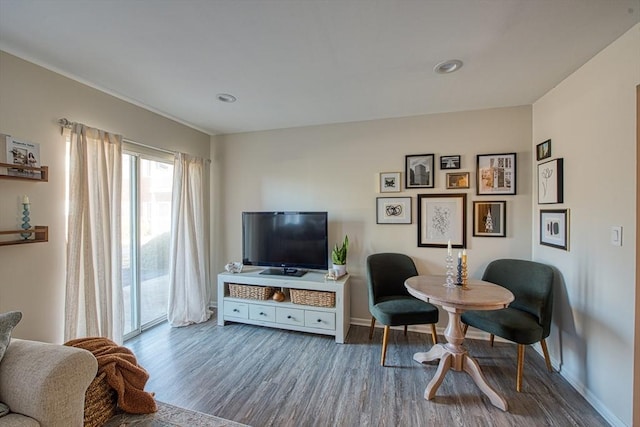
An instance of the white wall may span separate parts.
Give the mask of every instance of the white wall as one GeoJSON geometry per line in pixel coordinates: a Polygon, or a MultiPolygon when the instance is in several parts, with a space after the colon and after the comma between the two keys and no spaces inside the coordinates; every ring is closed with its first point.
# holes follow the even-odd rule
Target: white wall
{"type": "MultiPolygon", "coordinates": [[[[467,230],[470,276],[478,277],[490,260],[500,257],[514,257],[527,259],[531,258],[531,107],[522,107],[486,110],[290,129],[219,136],[213,140],[213,148],[221,168],[221,201],[218,233],[221,256],[216,267],[221,270],[225,262],[241,260],[241,212],[247,210],[326,210],[329,214],[329,242],[331,246],[342,239],[346,233],[349,237],[348,271],[352,274],[351,286],[352,317],[367,324],[369,320],[365,271],[365,258],[371,253],[389,251],[403,252],[414,258],[421,273],[444,273],[445,249],[417,247],[416,194],[456,193],[445,189],[445,171],[440,171],[438,162],[435,189],[413,189],[399,193],[378,193],[378,173],[400,171],[404,174],[405,155],[415,154],[462,155],[462,171],[475,172],[476,155],[517,151],[517,196],[475,196],[475,176],[471,181],[471,188],[467,191],[467,230]],[[473,238],[471,226],[472,200],[507,200],[507,238],[473,238]],[[376,200],[378,196],[413,197],[413,225],[376,225],[376,200]]],[[[446,325],[446,316],[441,316],[441,326],[446,325]]]]}
{"type": "Polygon", "coordinates": [[[556,288],[554,327],[549,345],[552,356],[561,365],[563,374],[614,424],[631,425],[633,372],[635,279],[636,249],[636,201],[637,193],[636,170],[636,85],[640,83],[640,24],[636,26],[534,104],[533,109],[533,145],[550,138],[552,142],[552,158],[564,158],[565,198],[563,204],[545,208],[570,208],[570,250],[566,252],[537,244],[539,228],[537,212],[541,207],[533,199],[534,225],[533,259],[555,266],[561,272],[562,280],[556,288]],[[620,224],[623,228],[623,247],[610,245],[610,228],[620,224]]]}
{"type": "Polygon", "coordinates": [[[172,150],[177,150],[208,158],[210,142],[209,136],[27,62],[0,51],[0,132],[40,144],[42,164],[49,166],[49,183],[0,180],[0,230],[15,229],[19,226],[19,203],[23,194],[28,194],[32,205],[32,225],[49,225],[49,242],[25,245],[0,246],[0,311],[21,310],[24,316],[12,335],[17,337],[61,343],[63,339],[65,260],[65,144],[56,120],[63,117],[95,127],[122,134],[127,138],[141,143],[172,150]]]}

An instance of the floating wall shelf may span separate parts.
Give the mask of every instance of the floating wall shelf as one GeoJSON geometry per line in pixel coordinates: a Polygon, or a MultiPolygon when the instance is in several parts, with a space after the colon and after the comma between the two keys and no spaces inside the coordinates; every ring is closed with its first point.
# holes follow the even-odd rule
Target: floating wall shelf
{"type": "Polygon", "coordinates": [[[20,176],[8,175],[6,170],[4,173],[0,173],[0,179],[21,180],[25,181],[48,182],[48,166],[37,167],[21,166],[9,163],[0,163],[0,170],[5,168],[18,169],[22,171],[29,171],[40,172],[40,176],[38,177],[20,176]]]}
{"type": "Polygon", "coordinates": [[[24,239],[5,241],[0,241],[0,246],[9,245],[26,244],[31,243],[48,242],[48,226],[36,226],[26,230],[14,230],[0,231],[0,235],[19,235],[25,233],[34,234],[35,238],[24,239]]]}

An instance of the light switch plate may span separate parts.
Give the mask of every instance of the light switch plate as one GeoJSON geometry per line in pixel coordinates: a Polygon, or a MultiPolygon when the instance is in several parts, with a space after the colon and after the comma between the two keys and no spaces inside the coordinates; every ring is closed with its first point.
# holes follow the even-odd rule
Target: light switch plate
{"type": "Polygon", "coordinates": [[[615,246],[622,246],[622,226],[612,226],[611,229],[611,244],[615,246]]]}

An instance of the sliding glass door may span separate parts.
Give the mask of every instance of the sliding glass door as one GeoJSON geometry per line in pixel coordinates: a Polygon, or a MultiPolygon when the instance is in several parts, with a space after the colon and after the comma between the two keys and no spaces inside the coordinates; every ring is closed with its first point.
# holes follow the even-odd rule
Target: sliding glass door
{"type": "Polygon", "coordinates": [[[124,333],[126,339],[136,335],[145,329],[165,320],[168,300],[169,256],[173,167],[172,161],[161,153],[154,157],[146,148],[143,153],[135,152],[135,148],[124,153],[122,161],[123,170],[122,197],[122,275],[125,321],[124,333]]]}

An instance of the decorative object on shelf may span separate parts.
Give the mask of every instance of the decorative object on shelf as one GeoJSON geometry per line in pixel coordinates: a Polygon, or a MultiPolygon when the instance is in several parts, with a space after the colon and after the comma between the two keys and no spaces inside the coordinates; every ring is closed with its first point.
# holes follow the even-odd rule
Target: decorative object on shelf
{"type": "Polygon", "coordinates": [[[377,207],[376,212],[376,224],[412,224],[412,205],[411,207],[412,197],[406,197],[390,198],[388,197],[378,197],[376,200],[377,207]]]}
{"type": "Polygon", "coordinates": [[[553,160],[538,164],[538,204],[546,204],[563,203],[563,158],[553,160]]]}
{"type": "Polygon", "coordinates": [[[281,302],[285,300],[285,293],[280,290],[276,290],[273,295],[272,298],[273,300],[277,302],[281,302]]]}
{"type": "Polygon", "coordinates": [[[440,159],[440,169],[444,170],[453,169],[460,169],[461,165],[461,156],[459,155],[452,155],[448,156],[441,156],[440,159]]]}
{"type": "Polygon", "coordinates": [[[333,270],[336,270],[337,278],[347,273],[346,272],[347,253],[349,241],[346,234],[344,240],[340,247],[337,243],[332,250],[331,255],[333,266],[333,270]]]}
{"type": "MultiPolygon", "coordinates": [[[[28,230],[31,228],[30,221],[30,202],[28,196],[24,195],[22,202],[23,209],[22,214],[22,220],[23,222],[21,226],[22,230],[28,230]]],[[[22,233],[21,235],[24,240],[28,240],[32,233],[22,233]]]]}
{"type": "Polygon", "coordinates": [[[394,192],[401,192],[401,172],[383,172],[379,174],[379,193],[394,192]]]}
{"type": "Polygon", "coordinates": [[[506,237],[506,201],[491,201],[485,202],[473,201],[473,237],[506,237]]]}
{"type": "Polygon", "coordinates": [[[9,135],[4,134],[0,134],[4,143],[4,157],[0,152],[0,156],[5,158],[0,160],[4,160],[8,164],[16,165],[22,167],[11,168],[7,168],[7,175],[39,180],[41,177],[41,172],[38,168],[40,167],[40,144],[18,140],[9,135]]]}
{"type": "Polygon", "coordinates": [[[225,270],[232,273],[238,273],[242,272],[243,267],[244,267],[242,263],[240,262],[231,262],[225,265],[225,270]]]}
{"type": "Polygon", "coordinates": [[[447,255],[445,259],[446,265],[446,280],[445,287],[455,287],[453,276],[454,272],[453,265],[453,260],[452,251],[451,240],[449,240],[447,246],[447,255]]]}
{"type": "Polygon", "coordinates": [[[448,240],[452,242],[453,247],[462,248],[466,246],[466,194],[462,193],[454,194],[418,194],[418,247],[446,247],[448,240]]]}
{"type": "Polygon", "coordinates": [[[477,172],[476,183],[478,195],[491,195],[495,194],[516,195],[516,153],[505,153],[503,154],[493,154],[477,155],[477,172]]]}
{"type": "Polygon", "coordinates": [[[540,244],[565,250],[568,250],[568,230],[569,226],[568,221],[569,213],[569,209],[560,209],[556,210],[540,210],[540,244]]]}
{"type": "Polygon", "coordinates": [[[454,189],[469,188],[470,175],[469,172],[459,172],[455,173],[446,173],[446,189],[454,189]]]}
{"type": "Polygon", "coordinates": [[[419,155],[405,155],[405,179],[406,183],[405,188],[434,188],[435,175],[434,172],[434,154],[423,154],[419,155]]]}
{"type": "Polygon", "coordinates": [[[537,160],[539,161],[550,157],[551,155],[551,139],[549,139],[541,143],[536,146],[536,150],[537,160]]]}
{"type": "Polygon", "coordinates": [[[458,253],[457,272],[456,285],[461,286],[462,284],[462,254],[463,253],[459,252],[458,253]]]}

